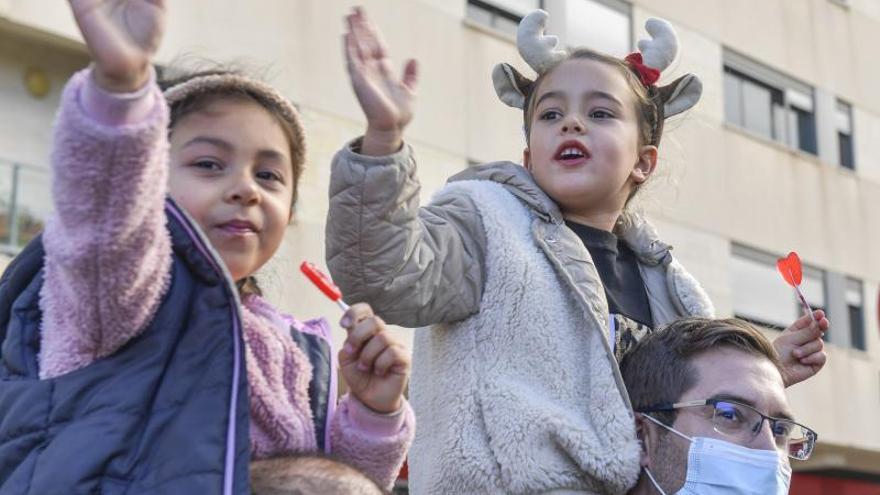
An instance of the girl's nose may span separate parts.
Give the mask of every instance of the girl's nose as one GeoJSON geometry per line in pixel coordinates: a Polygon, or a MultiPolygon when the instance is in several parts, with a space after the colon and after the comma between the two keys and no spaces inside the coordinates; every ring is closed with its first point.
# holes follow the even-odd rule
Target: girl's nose
{"type": "Polygon", "coordinates": [[[581,122],[580,119],[574,116],[572,116],[565,119],[562,126],[562,132],[567,133],[571,132],[578,133],[582,133],[584,130],[584,126],[581,122]]]}
{"type": "Polygon", "coordinates": [[[248,177],[240,177],[230,187],[227,193],[227,201],[238,203],[245,205],[255,204],[259,202],[260,198],[260,192],[258,186],[252,178],[248,177]]]}

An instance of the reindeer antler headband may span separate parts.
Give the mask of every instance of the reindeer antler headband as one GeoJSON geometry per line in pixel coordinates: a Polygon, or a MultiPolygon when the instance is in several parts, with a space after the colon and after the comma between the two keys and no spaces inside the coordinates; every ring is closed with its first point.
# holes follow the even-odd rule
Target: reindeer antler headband
{"type": "MultiPolygon", "coordinates": [[[[694,74],[684,75],[666,86],[658,87],[654,84],[661,74],[674,60],[678,51],[678,40],[672,26],[665,20],[651,18],[646,22],[645,27],[651,38],[640,40],[638,46],[640,51],[629,55],[625,61],[646,87],[660,114],[657,125],[662,129],[662,120],[687,110],[696,104],[702,92],[702,84],[694,74]]],[[[517,47],[524,61],[540,76],[567,57],[567,52],[557,48],[558,40],[556,36],[545,35],[544,31],[549,14],[542,10],[535,10],[523,18],[517,30],[517,47]]],[[[492,78],[497,95],[507,105],[524,110],[534,82],[521,74],[509,64],[500,63],[493,69],[492,78]]]]}

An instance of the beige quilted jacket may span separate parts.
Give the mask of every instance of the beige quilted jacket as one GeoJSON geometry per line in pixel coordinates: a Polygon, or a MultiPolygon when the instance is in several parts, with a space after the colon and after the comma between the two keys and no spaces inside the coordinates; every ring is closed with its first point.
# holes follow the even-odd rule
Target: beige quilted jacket
{"type": "MultiPolygon", "coordinates": [[[[359,155],[357,140],[340,151],[333,161],[326,243],[328,267],[349,301],[366,301],[388,322],[410,327],[431,326],[416,331],[410,399],[417,416],[417,433],[410,455],[410,486],[412,493],[625,493],[637,479],[639,454],[629,402],[609,342],[607,301],[590,255],[576,234],[566,227],[558,207],[537,187],[524,167],[506,161],[472,168],[454,176],[427,206],[419,208],[419,185],[412,151],[407,145],[397,154],[381,157],[359,155]]],[[[711,303],[694,279],[671,257],[670,250],[642,218],[624,214],[616,229],[637,254],[656,326],[684,315],[712,315],[711,303]]]]}

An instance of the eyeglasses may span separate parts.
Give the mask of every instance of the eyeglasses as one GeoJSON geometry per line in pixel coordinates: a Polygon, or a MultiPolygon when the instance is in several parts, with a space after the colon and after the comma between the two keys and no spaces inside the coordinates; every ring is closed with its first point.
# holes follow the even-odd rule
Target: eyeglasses
{"type": "Polygon", "coordinates": [[[708,399],[668,404],[662,404],[642,409],[637,412],[648,413],[653,412],[670,411],[690,407],[712,407],[712,422],[715,431],[723,435],[733,438],[740,444],[746,444],[756,437],[761,430],[765,419],[769,423],[777,448],[783,451],[787,451],[789,457],[800,460],[807,460],[814,449],[818,436],[815,431],[791,420],[787,419],[770,417],[758,411],[754,407],[729,400],[715,399],[708,399]]]}

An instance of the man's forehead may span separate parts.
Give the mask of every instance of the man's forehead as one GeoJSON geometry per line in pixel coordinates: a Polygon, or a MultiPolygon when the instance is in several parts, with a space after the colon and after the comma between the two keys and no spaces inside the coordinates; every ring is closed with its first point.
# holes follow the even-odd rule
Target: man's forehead
{"type": "Polygon", "coordinates": [[[768,415],[778,417],[792,417],[792,412],[789,405],[781,375],[775,365],[768,358],[729,348],[719,348],[699,354],[691,360],[696,380],[694,386],[683,394],[680,401],[718,398],[738,401],[750,405],[768,415]]]}

